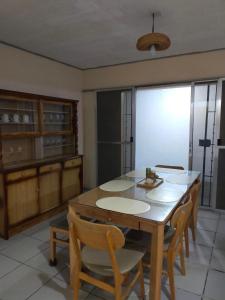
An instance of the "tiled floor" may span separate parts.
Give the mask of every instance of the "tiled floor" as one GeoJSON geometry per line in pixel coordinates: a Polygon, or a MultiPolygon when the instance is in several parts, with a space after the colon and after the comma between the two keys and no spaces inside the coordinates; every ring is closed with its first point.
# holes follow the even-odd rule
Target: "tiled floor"
{"type": "MultiPolygon", "coordinates": [[[[68,253],[66,248],[58,248],[58,263],[57,267],[51,267],[48,265],[49,245],[48,240],[49,236],[49,222],[44,222],[12,238],[8,241],[0,239],[0,300],[23,300],[27,299],[34,300],[68,300],[73,299],[72,291],[68,283],[69,279],[68,270],[68,253]]],[[[179,270],[175,268],[176,295],[177,300],[225,300],[225,215],[221,215],[212,211],[200,210],[199,215],[197,242],[190,245],[190,257],[186,260],[187,272],[186,276],[180,275],[179,270]]],[[[93,300],[108,299],[114,299],[109,294],[85,284],[80,291],[80,295],[79,299],[93,300]]],[[[163,278],[162,297],[163,300],[169,299],[169,292],[167,279],[163,278]]],[[[130,300],[138,300],[135,290],[129,297],[130,300]]],[[[146,289],[146,295],[148,292],[148,278],[146,273],[145,283],[146,289]]],[[[62,215],[56,217],[61,219],[62,215]]]]}

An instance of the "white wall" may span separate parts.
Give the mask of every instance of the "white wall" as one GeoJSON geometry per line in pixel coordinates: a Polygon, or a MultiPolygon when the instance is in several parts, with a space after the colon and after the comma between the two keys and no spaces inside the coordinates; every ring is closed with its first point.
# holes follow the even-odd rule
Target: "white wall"
{"type": "Polygon", "coordinates": [[[18,49],[0,44],[0,89],[4,89],[45,95],[79,100],[78,111],[78,138],[79,152],[83,154],[83,142],[82,99],[83,72],[79,70],[44,58],[18,49]]]}

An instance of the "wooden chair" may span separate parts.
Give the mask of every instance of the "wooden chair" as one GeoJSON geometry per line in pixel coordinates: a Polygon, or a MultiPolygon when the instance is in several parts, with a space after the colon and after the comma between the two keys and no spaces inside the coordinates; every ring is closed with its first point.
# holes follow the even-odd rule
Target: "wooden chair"
{"type": "Polygon", "coordinates": [[[185,238],[185,242],[186,256],[189,257],[189,241],[188,228],[190,228],[191,229],[193,241],[196,241],[196,236],[197,222],[197,218],[199,203],[199,198],[200,186],[201,184],[199,179],[198,181],[196,181],[190,191],[190,193],[193,205],[189,220],[188,221],[185,230],[184,234],[185,238]]]}
{"type": "MultiPolygon", "coordinates": [[[[56,266],[57,264],[56,251],[57,244],[62,245],[69,246],[69,230],[68,221],[66,217],[65,218],[65,219],[58,221],[57,220],[52,222],[50,225],[50,254],[49,265],[52,266],[56,266]]],[[[88,218],[83,218],[86,220],[93,222],[97,222],[97,220],[88,218]]]]}
{"type": "MultiPolygon", "coordinates": [[[[184,275],[186,274],[183,247],[183,240],[184,232],[192,210],[192,205],[191,196],[189,195],[186,203],[179,206],[174,213],[171,219],[171,229],[169,234],[165,234],[163,255],[167,262],[167,270],[162,273],[168,275],[169,283],[171,294],[171,300],[175,300],[175,294],[174,271],[174,265],[176,257],[179,256],[180,260],[180,266],[181,274],[184,275]]],[[[145,235],[145,239],[140,244],[142,244],[140,248],[139,248],[139,243],[127,246],[133,249],[141,249],[143,251],[144,245],[145,243],[146,254],[144,258],[144,266],[150,268],[149,259],[150,256],[149,249],[151,249],[151,240],[149,239],[149,235],[145,235]]]]}
{"type": "Polygon", "coordinates": [[[113,294],[116,300],[125,299],[129,294],[134,285],[139,281],[140,285],[140,295],[143,300],[144,298],[144,286],[142,262],[143,253],[122,248],[126,242],[123,234],[120,229],[113,225],[97,224],[85,221],[79,218],[73,210],[68,216],[71,233],[71,241],[73,248],[76,261],[72,274],[73,282],[71,282],[74,289],[74,300],[78,300],[78,294],[81,281],[85,281],[106,291],[113,294]],[[85,266],[90,271],[102,276],[110,276],[114,278],[114,284],[112,285],[94,277],[82,270],[82,266],[85,266]],[[124,292],[122,292],[122,284],[127,283],[129,272],[137,267],[136,273],[124,292]]]}
{"type": "Polygon", "coordinates": [[[158,164],[159,165],[155,165],[155,167],[160,168],[165,168],[174,169],[183,170],[185,169],[181,166],[166,165],[162,165],[158,164]]]}
{"type": "Polygon", "coordinates": [[[179,255],[180,257],[181,271],[182,275],[186,274],[184,257],[183,248],[183,239],[184,231],[191,213],[192,207],[192,201],[190,195],[186,203],[178,207],[172,217],[171,221],[171,225],[175,231],[173,235],[167,240],[165,240],[164,247],[164,256],[167,261],[167,272],[169,280],[169,284],[171,293],[171,300],[175,300],[175,294],[174,271],[174,265],[176,256],[179,255]]]}
{"type": "Polygon", "coordinates": [[[55,222],[50,225],[50,258],[49,262],[50,266],[55,266],[57,265],[56,252],[56,248],[57,244],[65,245],[68,246],[69,244],[69,236],[68,223],[67,219],[56,222],[58,221],[55,222]],[[60,234],[61,236],[59,237],[58,235],[60,234]],[[65,239],[61,237],[63,237],[64,235],[65,239]]]}

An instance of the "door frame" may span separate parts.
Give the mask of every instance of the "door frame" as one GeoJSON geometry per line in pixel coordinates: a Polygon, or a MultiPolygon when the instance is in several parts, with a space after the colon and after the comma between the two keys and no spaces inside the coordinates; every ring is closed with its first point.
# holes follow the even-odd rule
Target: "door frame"
{"type": "Polygon", "coordinates": [[[215,125],[215,141],[214,160],[214,164],[213,173],[214,175],[212,189],[212,200],[211,205],[213,209],[216,209],[220,211],[220,210],[216,208],[217,189],[218,161],[219,153],[219,149],[225,149],[225,146],[218,146],[217,142],[220,137],[220,129],[221,111],[222,91],[222,84],[224,80],[225,82],[225,78],[221,78],[217,80],[217,87],[216,106],[215,125]]]}

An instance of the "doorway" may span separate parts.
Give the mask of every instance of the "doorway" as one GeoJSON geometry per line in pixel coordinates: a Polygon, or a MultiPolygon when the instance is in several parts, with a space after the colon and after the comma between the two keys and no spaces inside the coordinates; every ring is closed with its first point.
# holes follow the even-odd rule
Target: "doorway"
{"type": "Polygon", "coordinates": [[[136,135],[135,158],[135,165],[136,169],[154,166],[158,164],[175,165],[180,165],[187,169],[189,168],[190,126],[191,89],[191,85],[184,86],[172,86],[152,88],[141,88],[136,90],[136,135]]]}
{"type": "Polygon", "coordinates": [[[213,183],[215,180],[214,172],[215,148],[215,131],[216,121],[215,123],[216,109],[217,81],[212,81],[210,82],[195,83],[193,86],[193,91],[192,114],[193,119],[192,144],[192,162],[191,166],[193,170],[200,171],[201,173],[201,206],[212,207],[213,201],[212,196],[213,198],[213,183]]]}
{"type": "Polygon", "coordinates": [[[98,185],[120,176],[132,170],[134,166],[133,163],[133,111],[132,90],[116,90],[114,91],[103,91],[97,93],[97,138],[98,168],[98,172],[97,176],[98,180],[98,185]]]}

